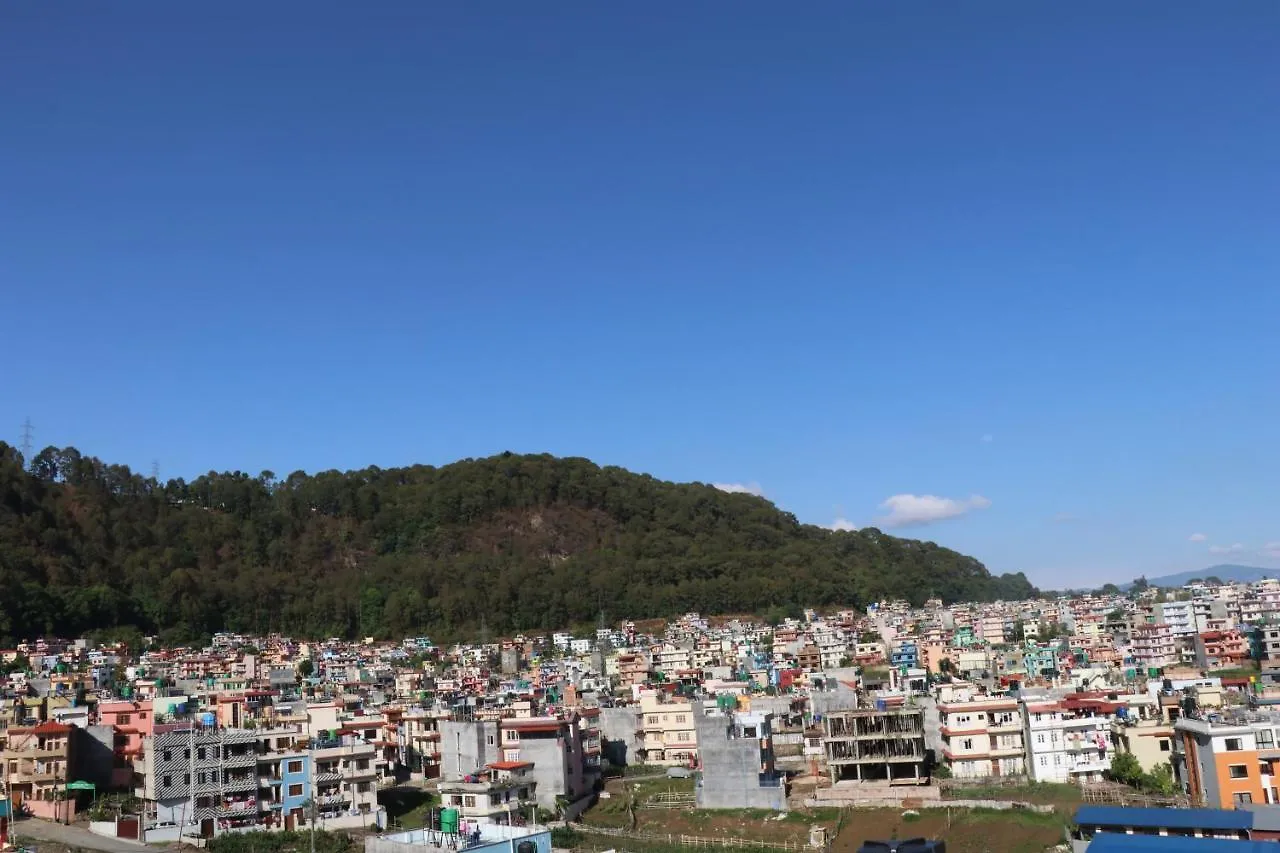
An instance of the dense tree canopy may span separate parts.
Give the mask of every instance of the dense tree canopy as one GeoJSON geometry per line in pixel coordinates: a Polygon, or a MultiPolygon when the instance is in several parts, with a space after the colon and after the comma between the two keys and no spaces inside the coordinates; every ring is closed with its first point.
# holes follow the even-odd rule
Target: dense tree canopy
{"type": "Polygon", "coordinates": [[[188,483],[178,478],[163,484],[68,449],[46,448],[26,464],[14,448],[0,444],[0,640],[128,627],[176,640],[221,630],[283,632],[302,637],[371,635],[402,636],[426,630],[445,636],[472,636],[482,618],[497,632],[553,628],[591,619],[602,610],[620,617],[666,616],[693,609],[708,613],[759,612],[772,607],[859,605],[886,597],[990,600],[1031,596],[1033,589],[1021,574],[992,577],[979,561],[930,543],[896,538],[874,529],[838,533],[799,523],[765,499],[697,484],[675,484],[581,459],[506,454],[448,465],[287,475],[211,472],[188,483]]]}

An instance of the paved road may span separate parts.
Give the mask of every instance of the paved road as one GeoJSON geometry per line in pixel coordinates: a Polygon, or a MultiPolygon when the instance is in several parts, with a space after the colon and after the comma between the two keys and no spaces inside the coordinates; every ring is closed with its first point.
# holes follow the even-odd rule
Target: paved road
{"type": "Polygon", "coordinates": [[[30,846],[29,841],[34,839],[38,850],[40,841],[54,842],[73,847],[77,847],[109,853],[138,853],[146,849],[145,845],[135,842],[96,835],[76,826],[68,826],[34,818],[26,818],[13,823],[10,828],[11,834],[30,846]]]}

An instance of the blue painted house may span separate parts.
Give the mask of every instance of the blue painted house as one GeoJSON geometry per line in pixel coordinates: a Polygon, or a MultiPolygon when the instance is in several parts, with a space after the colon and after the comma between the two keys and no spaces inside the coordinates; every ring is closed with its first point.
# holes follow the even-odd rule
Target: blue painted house
{"type": "Polygon", "coordinates": [[[308,753],[287,754],[281,761],[281,803],[285,826],[291,828],[296,827],[306,814],[304,807],[311,796],[311,757],[308,753]]]}
{"type": "Polygon", "coordinates": [[[891,655],[891,664],[896,667],[914,668],[918,666],[918,649],[915,640],[903,640],[896,643],[891,655]]]}

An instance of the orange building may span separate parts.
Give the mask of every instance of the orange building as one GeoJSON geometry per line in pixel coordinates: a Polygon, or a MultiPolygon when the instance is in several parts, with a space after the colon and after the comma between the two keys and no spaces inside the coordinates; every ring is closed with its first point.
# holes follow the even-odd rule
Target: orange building
{"type": "Polygon", "coordinates": [[[1230,809],[1252,804],[1280,804],[1277,777],[1280,773],[1280,751],[1276,744],[1277,729],[1280,725],[1280,717],[1238,715],[1221,722],[1183,718],[1174,725],[1176,749],[1173,759],[1175,769],[1195,804],[1206,807],[1230,809]]]}

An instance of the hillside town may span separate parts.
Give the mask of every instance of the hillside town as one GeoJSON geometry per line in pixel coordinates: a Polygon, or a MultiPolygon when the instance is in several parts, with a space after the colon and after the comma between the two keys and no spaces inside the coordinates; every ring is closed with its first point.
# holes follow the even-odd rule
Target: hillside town
{"type": "MultiPolygon", "coordinates": [[[[458,831],[490,832],[579,819],[600,802],[609,777],[640,771],[696,780],[686,805],[701,809],[928,808],[955,786],[1050,783],[1110,794],[1099,802],[1182,806],[1164,815],[1196,815],[1189,833],[1135,808],[1125,834],[1219,835],[1214,815],[1243,813],[1243,838],[1280,836],[1280,747],[1280,588],[1280,579],[1251,584],[1194,582],[1179,589],[1146,589],[992,604],[889,601],[860,610],[810,611],[773,623],[692,613],[666,623],[633,623],[440,647],[426,637],[352,642],[218,634],[203,648],[161,648],[149,637],[139,649],[75,639],[35,638],[0,653],[0,818],[92,823],[94,831],[151,843],[203,839],[252,830],[402,830],[380,795],[405,784],[430,787],[458,831]],[[105,820],[100,803],[115,794],[116,815],[105,820]]],[[[1076,818],[1082,844],[1116,817],[1076,818]]]]}

